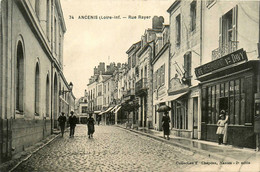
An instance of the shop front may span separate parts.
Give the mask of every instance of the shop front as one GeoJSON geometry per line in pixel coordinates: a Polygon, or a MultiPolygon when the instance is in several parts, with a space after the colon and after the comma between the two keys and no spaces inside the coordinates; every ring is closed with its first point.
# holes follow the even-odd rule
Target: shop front
{"type": "Polygon", "coordinates": [[[229,117],[227,133],[227,144],[228,144],[240,147],[255,148],[256,144],[254,130],[254,96],[257,91],[257,83],[259,80],[257,76],[257,72],[259,67],[259,61],[247,61],[246,53],[242,49],[214,61],[203,65],[195,69],[195,72],[199,81],[201,81],[201,109],[202,113],[201,122],[201,139],[211,141],[217,142],[217,137],[216,133],[217,127],[217,122],[219,119],[220,111],[224,110],[229,117]]]}

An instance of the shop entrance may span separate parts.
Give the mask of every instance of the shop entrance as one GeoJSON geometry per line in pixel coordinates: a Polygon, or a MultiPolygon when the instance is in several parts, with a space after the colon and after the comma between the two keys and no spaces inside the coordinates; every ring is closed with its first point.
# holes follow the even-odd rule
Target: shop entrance
{"type": "Polygon", "coordinates": [[[198,97],[194,97],[193,100],[193,138],[196,139],[198,138],[198,97]]]}
{"type": "Polygon", "coordinates": [[[226,113],[228,110],[228,97],[222,97],[224,98],[220,98],[219,101],[219,113],[221,110],[225,110],[226,113]]]}

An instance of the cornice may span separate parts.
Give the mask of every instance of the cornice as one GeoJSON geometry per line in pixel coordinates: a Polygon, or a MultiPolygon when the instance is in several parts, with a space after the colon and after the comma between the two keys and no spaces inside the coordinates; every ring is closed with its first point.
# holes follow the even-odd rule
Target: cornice
{"type": "Polygon", "coordinates": [[[57,60],[54,56],[49,45],[46,37],[35,14],[31,12],[33,11],[33,10],[29,4],[31,3],[27,0],[15,0],[16,4],[17,2],[18,7],[20,7],[23,13],[23,15],[27,20],[31,27],[31,28],[35,34],[38,39],[39,43],[43,48],[43,50],[47,53],[47,57],[48,57],[50,61],[54,63],[59,72],[62,71],[61,68],[61,67],[57,60]]]}

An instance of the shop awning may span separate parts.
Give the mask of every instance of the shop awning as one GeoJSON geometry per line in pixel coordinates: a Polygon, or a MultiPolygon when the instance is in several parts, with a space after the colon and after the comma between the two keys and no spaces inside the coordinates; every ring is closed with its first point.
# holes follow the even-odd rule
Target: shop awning
{"type": "Polygon", "coordinates": [[[167,97],[165,97],[154,101],[154,104],[157,104],[165,102],[167,97]]]}
{"type": "Polygon", "coordinates": [[[115,111],[119,106],[120,105],[118,105],[114,106],[111,110],[111,112],[115,111]]]}
{"type": "Polygon", "coordinates": [[[101,115],[105,113],[106,112],[101,112],[97,115],[101,115]]]}
{"type": "Polygon", "coordinates": [[[175,100],[188,93],[188,91],[181,93],[175,95],[169,96],[166,98],[166,101],[171,101],[175,100]]]}
{"type": "Polygon", "coordinates": [[[111,107],[110,107],[105,111],[103,112],[105,113],[109,112],[114,106],[113,106],[111,107]]]}
{"type": "Polygon", "coordinates": [[[161,103],[175,100],[188,93],[188,91],[174,95],[168,96],[154,101],[154,104],[158,104],[161,103]]]}
{"type": "Polygon", "coordinates": [[[116,113],[120,110],[122,106],[120,106],[113,112],[116,113]]]}

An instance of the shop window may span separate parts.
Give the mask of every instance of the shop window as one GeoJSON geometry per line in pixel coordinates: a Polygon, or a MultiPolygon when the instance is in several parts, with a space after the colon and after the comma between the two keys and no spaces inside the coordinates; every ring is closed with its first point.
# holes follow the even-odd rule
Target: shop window
{"type": "Polygon", "coordinates": [[[197,6],[196,8],[197,4],[196,0],[194,1],[190,4],[190,10],[191,24],[191,31],[194,31],[196,27],[196,14],[197,6]]]}
{"type": "Polygon", "coordinates": [[[178,101],[174,101],[174,106],[172,107],[175,107],[175,110],[172,110],[176,112],[176,115],[174,112],[173,116],[176,122],[175,121],[174,128],[179,129],[188,129],[188,123],[187,106],[187,101],[182,101],[176,100],[178,101]]]}
{"type": "MultiPolygon", "coordinates": [[[[216,85],[210,86],[205,89],[203,89],[202,94],[203,117],[203,121],[207,121],[207,124],[216,124],[221,110],[225,110],[229,117],[229,124],[236,125],[245,125],[248,118],[248,124],[252,123],[251,118],[252,114],[251,113],[251,105],[245,106],[251,103],[252,93],[252,89],[248,89],[244,90],[244,78],[240,79],[232,80],[228,82],[222,83],[216,85]],[[247,92],[247,96],[245,96],[245,91],[247,92]],[[206,89],[208,94],[205,94],[206,89]]],[[[249,87],[252,81],[248,81],[246,86],[249,87]]]]}
{"type": "Polygon", "coordinates": [[[176,18],[176,46],[179,47],[181,42],[181,18],[180,13],[176,18]]]}

